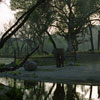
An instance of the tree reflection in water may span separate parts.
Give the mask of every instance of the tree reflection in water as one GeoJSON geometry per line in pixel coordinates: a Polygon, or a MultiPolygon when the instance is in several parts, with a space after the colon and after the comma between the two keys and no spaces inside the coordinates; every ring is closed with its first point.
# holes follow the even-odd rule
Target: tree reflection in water
{"type": "MultiPolygon", "coordinates": [[[[100,99],[100,86],[84,85],[67,84],[48,83],[42,82],[37,82],[37,83],[33,81],[23,81],[11,79],[1,78],[0,83],[4,84],[4,88],[0,88],[0,93],[2,93],[4,90],[4,96],[8,99],[3,99],[2,100],[14,100],[10,98],[16,97],[14,98],[19,98],[16,100],[93,100],[93,98],[95,98],[94,100],[100,100],[99,97],[100,99]],[[9,89],[5,91],[5,87],[7,87],[8,85],[9,89]]],[[[0,97],[1,97],[3,96],[0,95],[0,97]]]]}
{"type": "Polygon", "coordinates": [[[68,84],[67,87],[67,91],[66,96],[67,100],[80,100],[78,94],[76,92],[76,85],[72,85],[68,84]]]}
{"type": "Polygon", "coordinates": [[[53,100],[64,100],[65,96],[64,85],[62,84],[57,84],[56,87],[55,92],[54,90],[53,100]]]}
{"type": "MultiPolygon", "coordinates": [[[[27,89],[29,90],[25,89],[24,99],[27,100],[44,100],[45,96],[46,95],[47,95],[46,91],[45,90],[45,84],[40,82],[36,84],[36,83],[33,82],[33,85],[34,84],[36,85],[32,86],[32,88],[27,89]]],[[[32,84],[32,83],[31,83],[31,84],[32,84]]]]}
{"type": "Polygon", "coordinates": [[[100,98],[100,86],[98,86],[98,98],[100,98]]]}

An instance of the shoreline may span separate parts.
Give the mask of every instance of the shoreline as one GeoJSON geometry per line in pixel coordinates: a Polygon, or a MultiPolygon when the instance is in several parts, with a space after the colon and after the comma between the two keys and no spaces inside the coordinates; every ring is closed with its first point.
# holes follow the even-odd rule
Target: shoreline
{"type": "Polygon", "coordinates": [[[93,65],[83,66],[67,66],[60,68],[56,68],[56,66],[52,65],[54,66],[38,66],[38,69],[35,71],[25,71],[24,68],[21,68],[15,71],[6,72],[0,73],[0,77],[6,77],[14,79],[25,80],[33,81],[38,82],[50,82],[57,83],[72,84],[81,84],[86,85],[84,84],[93,85],[100,85],[100,64],[95,65],[97,64],[93,65]]]}

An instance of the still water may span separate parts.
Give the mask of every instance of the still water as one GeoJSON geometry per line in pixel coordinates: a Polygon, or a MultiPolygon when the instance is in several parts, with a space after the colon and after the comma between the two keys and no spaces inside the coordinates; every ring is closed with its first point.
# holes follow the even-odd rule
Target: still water
{"type": "Polygon", "coordinates": [[[100,96],[100,86],[87,85],[73,84],[64,84],[60,83],[60,84],[55,83],[41,82],[26,81],[20,80],[16,80],[8,78],[0,78],[0,100],[100,100],[99,98],[100,96]]]}

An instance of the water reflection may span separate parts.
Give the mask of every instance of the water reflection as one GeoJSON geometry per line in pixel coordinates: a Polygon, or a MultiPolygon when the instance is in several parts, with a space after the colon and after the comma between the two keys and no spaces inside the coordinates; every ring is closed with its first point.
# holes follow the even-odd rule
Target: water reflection
{"type": "Polygon", "coordinates": [[[100,86],[98,86],[98,98],[100,98],[100,86]]]}
{"type": "Polygon", "coordinates": [[[4,99],[0,98],[0,99],[1,100],[100,100],[99,97],[100,99],[100,86],[84,85],[67,84],[48,83],[42,82],[27,81],[23,81],[6,78],[0,78],[0,83],[2,83],[4,88],[3,87],[2,89],[0,85],[0,92],[1,93],[2,91],[3,93],[2,97],[1,94],[0,94],[0,97],[6,98],[4,99]],[[4,91],[5,87],[7,87],[6,91],[4,91]],[[8,88],[9,86],[9,90],[8,88]]]}
{"type": "Polygon", "coordinates": [[[34,88],[38,83],[37,82],[29,81],[24,81],[25,88],[34,88]]]}
{"type": "Polygon", "coordinates": [[[64,85],[62,84],[56,84],[56,88],[53,94],[53,100],[64,100],[65,96],[64,85]]]}
{"type": "Polygon", "coordinates": [[[66,96],[67,100],[79,100],[79,97],[76,91],[76,85],[72,85],[68,84],[67,87],[67,92],[66,96]]]}
{"type": "Polygon", "coordinates": [[[40,82],[41,83],[37,83],[36,86],[35,84],[33,88],[25,89],[24,99],[27,100],[44,100],[44,99],[47,94],[47,92],[45,90],[45,84],[40,82]]]}

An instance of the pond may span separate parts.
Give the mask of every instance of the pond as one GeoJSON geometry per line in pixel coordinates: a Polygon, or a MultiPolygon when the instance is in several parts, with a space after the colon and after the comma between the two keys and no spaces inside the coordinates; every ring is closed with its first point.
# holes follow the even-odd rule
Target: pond
{"type": "Polygon", "coordinates": [[[99,98],[100,96],[100,86],[87,85],[73,84],[67,84],[57,83],[41,82],[28,81],[18,80],[13,79],[4,77],[5,78],[0,78],[0,100],[100,100],[99,98]]]}

